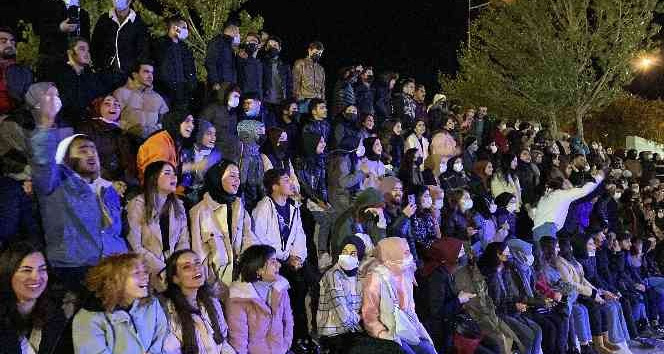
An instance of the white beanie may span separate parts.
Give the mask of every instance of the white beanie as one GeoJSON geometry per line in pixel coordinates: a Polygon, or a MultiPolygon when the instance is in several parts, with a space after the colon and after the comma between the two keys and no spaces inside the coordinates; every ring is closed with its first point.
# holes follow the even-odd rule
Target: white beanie
{"type": "Polygon", "coordinates": [[[55,159],[56,164],[63,164],[63,161],[73,140],[78,137],[84,137],[87,135],[83,134],[75,134],[63,139],[58,145],[56,150],[55,159]]]}
{"type": "Polygon", "coordinates": [[[436,93],[438,94],[435,94],[433,100],[433,104],[435,104],[442,100],[442,101],[446,101],[447,99],[445,95],[440,93],[436,93]]]}

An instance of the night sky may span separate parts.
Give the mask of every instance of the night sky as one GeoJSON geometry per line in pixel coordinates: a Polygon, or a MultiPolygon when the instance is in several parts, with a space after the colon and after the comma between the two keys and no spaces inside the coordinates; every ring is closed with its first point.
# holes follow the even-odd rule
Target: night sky
{"type": "Polygon", "coordinates": [[[265,19],[265,30],[281,37],[287,44],[285,56],[291,61],[304,55],[306,46],[312,39],[320,39],[326,47],[322,62],[328,73],[335,76],[338,69],[358,62],[374,66],[376,74],[384,70],[394,70],[426,84],[431,97],[437,86],[436,77],[437,71],[452,72],[456,70],[456,53],[461,40],[465,37],[467,0],[426,1],[420,0],[398,1],[396,6],[389,6],[383,1],[342,0],[328,1],[296,0],[282,1],[250,0],[245,7],[250,13],[260,13],[265,19]]]}
{"type": "MultiPolygon", "coordinates": [[[[439,70],[445,73],[453,73],[458,69],[457,54],[462,41],[466,38],[468,0],[407,0],[388,5],[386,1],[347,0],[249,0],[243,7],[253,15],[260,14],[265,18],[265,30],[282,38],[285,43],[283,58],[292,63],[296,59],[303,57],[308,43],[316,39],[322,41],[326,48],[322,62],[328,74],[327,87],[332,88],[339,68],[358,63],[374,66],[376,74],[386,70],[396,71],[426,85],[429,100],[439,88],[436,77],[439,70]]],[[[632,91],[649,98],[662,97],[664,92],[664,65],[635,80],[630,87],[632,91]]],[[[0,0],[0,24],[15,27],[18,19],[25,18],[26,11],[34,11],[34,4],[39,0],[0,0]]],[[[142,0],[153,8],[157,0],[142,0]]],[[[481,3],[485,0],[472,0],[473,4],[481,3]]],[[[658,22],[664,23],[659,15],[658,22]]]]}

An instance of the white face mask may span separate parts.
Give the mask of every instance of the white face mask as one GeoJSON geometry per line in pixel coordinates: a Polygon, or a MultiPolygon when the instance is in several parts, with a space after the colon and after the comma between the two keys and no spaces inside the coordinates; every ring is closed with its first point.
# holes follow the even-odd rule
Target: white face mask
{"type": "Polygon", "coordinates": [[[491,203],[489,207],[489,210],[491,214],[494,214],[495,213],[497,209],[497,205],[493,203],[491,203]]]}
{"type": "Polygon", "coordinates": [[[423,197],[421,203],[422,208],[427,209],[431,208],[433,203],[432,198],[430,197],[423,197]]]}
{"type": "Polygon", "coordinates": [[[588,256],[590,257],[594,257],[596,253],[596,251],[594,250],[592,251],[588,251],[588,256]]]}
{"type": "Polygon", "coordinates": [[[238,45],[240,44],[241,40],[239,33],[238,35],[233,36],[232,44],[237,46],[238,45]]]}
{"type": "Polygon", "coordinates": [[[122,11],[126,10],[129,6],[129,0],[114,0],[114,6],[116,10],[122,11]]]}
{"type": "Polygon", "coordinates": [[[360,144],[356,150],[356,156],[361,157],[365,155],[365,148],[363,144],[360,144]]]}
{"type": "Polygon", "coordinates": [[[585,171],[587,172],[590,171],[591,167],[589,165],[585,165],[584,170],[585,171]]]}
{"type": "Polygon", "coordinates": [[[491,148],[490,149],[491,153],[495,154],[496,153],[498,149],[497,146],[493,145],[489,147],[491,148]]]}
{"type": "Polygon", "coordinates": [[[473,207],[473,203],[472,199],[467,199],[462,202],[461,208],[464,212],[471,209],[473,207]]]}
{"type": "Polygon", "coordinates": [[[358,258],[351,255],[343,255],[343,254],[339,256],[338,263],[340,267],[344,270],[349,271],[356,269],[359,267],[359,262],[358,258]]]}
{"type": "Polygon", "coordinates": [[[453,167],[454,171],[458,172],[462,172],[463,170],[463,164],[459,163],[455,163],[453,167]]]}
{"type": "Polygon", "coordinates": [[[441,199],[439,199],[434,202],[434,209],[436,210],[440,210],[442,209],[444,205],[444,201],[441,199]]]}
{"type": "Polygon", "coordinates": [[[234,108],[238,107],[239,103],[239,97],[231,97],[228,102],[228,106],[232,108],[234,108]]]}
{"type": "Polygon", "coordinates": [[[619,200],[621,198],[622,194],[623,193],[614,193],[614,198],[615,200],[619,200]]]}
{"type": "Polygon", "coordinates": [[[67,6],[79,6],[79,0],[64,0],[64,2],[66,5],[67,6]]]}
{"type": "Polygon", "coordinates": [[[508,212],[513,213],[515,213],[517,209],[517,204],[515,203],[509,203],[506,208],[508,212]]]}
{"type": "Polygon", "coordinates": [[[409,255],[409,256],[403,259],[401,263],[401,267],[402,271],[414,271],[416,267],[413,256],[411,255],[409,255]]]}
{"type": "Polygon", "coordinates": [[[529,267],[533,266],[535,259],[533,254],[528,254],[530,255],[526,255],[526,263],[529,267]]]}
{"type": "Polygon", "coordinates": [[[441,162],[439,169],[440,174],[442,174],[446,172],[447,170],[447,164],[441,162]]]}
{"type": "Polygon", "coordinates": [[[182,27],[178,33],[178,39],[181,40],[186,40],[188,37],[188,29],[182,27]]]}

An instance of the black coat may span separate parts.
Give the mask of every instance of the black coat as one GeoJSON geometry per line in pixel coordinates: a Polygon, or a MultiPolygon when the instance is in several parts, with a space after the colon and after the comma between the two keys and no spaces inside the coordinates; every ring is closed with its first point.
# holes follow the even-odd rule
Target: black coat
{"type": "MultiPolygon", "coordinates": [[[[45,326],[40,330],[42,331],[38,354],[67,353],[74,353],[71,332],[71,323],[66,318],[61,308],[54,308],[49,311],[45,326]]],[[[20,345],[19,336],[14,325],[9,322],[5,313],[1,313],[0,328],[0,354],[22,354],[20,345]]]]}
{"type": "Polygon", "coordinates": [[[58,89],[63,106],[62,110],[60,114],[62,119],[59,123],[63,126],[74,126],[91,117],[87,111],[92,100],[104,94],[104,88],[98,75],[89,68],[85,68],[79,76],[69,64],[60,65],[54,81],[58,89]]]}
{"type": "Polygon", "coordinates": [[[16,64],[8,66],[6,74],[6,80],[9,94],[13,101],[16,108],[18,108],[23,104],[25,95],[27,92],[34,79],[32,71],[28,68],[21,65],[16,64]]]}
{"type": "Polygon", "coordinates": [[[359,114],[374,114],[375,111],[374,106],[374,102],[376,94],[375,90],[372,86],[368,86],[360,82],[355,87],[355,92],[357,109],[359,114]]]}
{"type": "Polygon", "coordinates": [[[127,19],[122,29],[107,13],[102,14],[95,26],[92,36],[91,51],[93,62],[98,70],[109,71],[117,71],[118,67],[122,73],[128,74],[139,59],[145,59],[149,58],[148,32],[147,27],[139,15],[136,15],[135,20],[127,19]],[[115,62],[116,50],[119,55],[119,63],[115,62]]]}
{"type": "Polygon", "coordinates": [[[453,336],[455,329],[455,323],[456,317],[462,310],[462,306],[457,296],[452,275],[448,272],[446,268],[439,266],[426,278],[422,277],[418,279],[419,288],[418,292],[417,311],[418,317],[422,319],[423,324],[433,340],[437,351],[441,353],[445,353],[453,347],[453,336]]]}
{"type": "Polygon", "coordinates": [[[224,82],[237,83],[238,79],[237,72],[237,58],[232,45],[232,37],[222,34],[220,34],[213,39],[208,45],[207,50],[207,55],[205,59],[205,66],[207,70],[208,77],[207,79],[209,84],[220,84],[224,82]]]}
{"type": "MultiPolygon", "coordinates": [[[[293,98],[293,83],[291,66],[277,59],[277,70],[281,80],[281,90],[283,93],[283,97],[278,97],[279,101],[293,98]]],[[[263,81],[262,85],[263,95],[264,99],[269,97],[272,86],[272,66],[273,60],[265,58],[262,62],[262,77],[263,81]]]]}
{"type": "Polygon", "coordinates": [[[193,52],[186,43],[181,41],[177,43],[173,42],[169,37],[162,37],[155,42],[152,51],[152,56],[155,63],[155,70],[156,88],[172,101],[179,93],[176,91],[181,90],[184,97],[191,97],[192,93],[195,89],[197,81],[195,62],[193,52]],[[178,80],[177,74],[179,64],[183,76],[178,80]]]}
{"type": "Polygon", "coordinates": [[[39,45],[40,67],[39,72],[41,80],[52,80],[51,71],[66,63],[67,59],[66,53],[69,40],[75,37],[82,37],[90,40],[90,18],[88,12],[83,9],[78,12],[80,24],[79,31],[71,33],[65,33],[60,30],[60,23],[68,18],[68,12],[63,1],[53,0],[41,0],[34,12],[35,17],[32,22],[36,34],[39,35],[40,41],[39,45]]]}
{"type": "Polygon", "coordinates": [[[238,68],[237,72],[238,76],[238,83],[243,93],[255,93],[262,101],[263,89],[263,65],[259,59],[252,57],[245,58],[238,58],[238,68]]]}
{"type": "Polygon", "coordinates": [[[0,246],[18,236],[25,237],[38,236],[41,234],[39,219],[40,220],[37,203],[25,193],[20,182],[8,177],[0,177],[0,200],[3,200],[0,204],[0,218],[2,227],[0,229],[0,246]]]}

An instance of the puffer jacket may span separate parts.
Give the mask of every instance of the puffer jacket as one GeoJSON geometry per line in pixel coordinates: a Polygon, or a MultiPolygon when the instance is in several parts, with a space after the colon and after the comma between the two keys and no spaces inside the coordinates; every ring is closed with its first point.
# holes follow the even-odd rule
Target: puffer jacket
{"type": "Polygon", "coordinates": [[[325,69],[318,63],[309,58],[304,58],[296,61],[293,68],[293,85],[294,95],[297,100],[301,100],[315,98],[325,99],[325,69]]]}
{"type": "Polygon", "coordinates": [[[235,282],[231,284],[225,311],[227,316],[230,336],[229,341],[238,354],[279,354],[288,352],[292,342],[294,321],[288,293],[289,285],[286,279],[278,276],[269,293],[269,298],[267,302],[262,299],[251,283],[235,282]]]}

